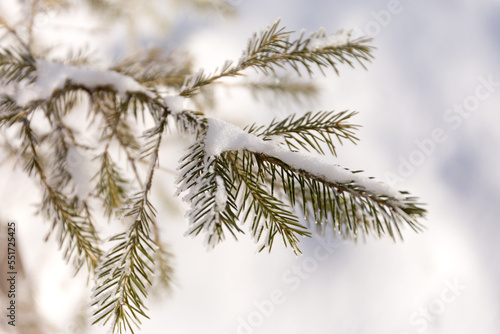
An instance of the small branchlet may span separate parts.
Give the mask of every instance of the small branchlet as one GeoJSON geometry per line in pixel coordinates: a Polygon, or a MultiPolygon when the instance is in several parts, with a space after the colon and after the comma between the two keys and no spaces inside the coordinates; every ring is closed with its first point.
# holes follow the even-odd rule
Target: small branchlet
{"type": "Polygon", "coordinates": [[[13,48],[11,49],[6,49],[0,50],[0,80],[4,83],[8,85],[12,83],[19,83],[24,80],[32,81],[32,73],[36,70],[35,59],[28,53],[17,48],[13,48]]]}
{"type": "Polygon", "coordinates": [[[132,223],[126,233],[121,233],[110,239],[120,242],[115,246],[103,258],[96,275],[97,282],[92,297],[92,305],[95,309],[93,323],[106,323],[110,321],[113,332],[121,333],[127,330],[133,331],[132,324],[138,327],[140,323],[140,316],[148,318],[145,312],[144,299],[148,293],[148,287],[152,285],[151,278],[154,272],[155,256],[153,255],[157,250],[151,231],[155,224],[156,211],[149,199],[149,195],[153,179],[154,171],[159,159],[159,148],[167,121],[168,110],[165,109],[162,116],[157,125],[147,132],[147,136],[152,143],[144,154],[150,157],[150,164],[143,190],[137,194],[130,200],[132,204],[124,213],[124,219],[130,219],[132,223]]]}
{"type": "Polygon", "coordinates": [[[280,121],[274,120],[268,125],[259,127],[254,124],[247,129],[248,133],[253,133],[261,137],[265,140],[282,140],[285,145],[291,150],[298,150],[303,149],[307,151],[313,150],[324,155],[323,145],[327,147],[331,154],[336,155],[335,144],[334,137],[339,144],[343,144],[343,140],[349,141],[355,144],[359,139],[353,133],[360,126],[346,122],[357,113],[348,111],[338,112],[329,111],[316,113],[308,112],[300,117],[292,115],[280,121]]]}
{"type": "Polygon", "coordinates": [[[252,68],[266,75],[275,75],[278,68],[284,69],[289,65],[299,76],[304,69],[309,75],[313,75],[315,67],[323,73],[325,68],[331,68],[338,74],[338,65],[345,63],[354,68],[354,61],[365,67],[364,62],[371,61],[373,47],[367,44],[372,40],[365,38],[351,39],[349,33],[341,38],[329,40],[324,31],[315,32],[305,39],[303,32],[297,39],[292,40],[292,32],[286,31],[284,27],[280,27],[280,19],[259,34],[255,34],[250,40],[239,61],[235,64],[231,61],[226,61],[222,66],[212,73],[206,73],[202,70],[186,79],[180,93],[181,96],[191,96],[196,94],[200,88],[225,77],[241,76],[246,68],[252,68]]]}
{"type": "Polygon", "coordinates": [[[66,260],[72,260],[77,271],[86,263],[91,272],[96,268],[102,253],[99,247],[100,241],[91,216],[87,209],[83,210],[69,200],[67,196],[51,185],[42,159],[37,150],[38,144],[37,136],[31,127],[29,120],[24,119],[22,128],[23,142],[23,156],[28,158],[25,164],[25,168],[29,175],[35,175],[39,180],[43,190],[42,201],[40,211],[47,220],[52,221],[51,231],[57,231],[57,238],[61,247],[65,247],[63,253],[66,260]]]}

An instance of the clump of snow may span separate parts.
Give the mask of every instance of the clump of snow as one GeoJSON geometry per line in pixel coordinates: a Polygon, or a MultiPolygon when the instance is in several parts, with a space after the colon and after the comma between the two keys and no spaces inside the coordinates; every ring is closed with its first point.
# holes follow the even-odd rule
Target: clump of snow
{"type": "Polygon", "coordinates": [[[113,71],[105,71],[82,68],[60,64],[39,59],[36,63],[36,81],[19,89],[15,97],[16,103],[20,106],[25,106],[34,101],[47,99],[52,95],[55,90],[62,89],[68,81],[74,84],[82,85],[91,89],[98,87],[110,86],[118,93],[120,97],[125,98],[127,92],[141,92],[148,95],[152,95],[147,89],[132,78],[113,71]]]}
{"type": "Polygon", "coordinates": [[[236,150],[243,148],[242,145],[249,144],[248,142],[253,138],[258,139],[258,138],[250,135],[236,126],[218,119],[208,118],[208,127],[207,134],[204,141],[205,147],[205,151],[208,156],[218,156],[225,151],[236,150]]]}
{"type": "Polygon", "coordinates": [[[209,118],[207,134],[205,140],[205,150],[208,156],[217,156],[226,151],[232,151],[245,149],[252,152],[261,153],[277,158],[292,167],[298,170],[304,170],[315,176],[332,183],[336,183],[345,184],[353,182],[357,185],[361,186],[368,191],[380,195],[384,195],[398,200],[402,200],[402,194],[385,184],[357,173],[355,174],[348,170],[337,165],[332,164],[326,157],[319,157],[301,152],[293,152],[278,146],[272,141],[266,141],[252,134],[246,132],[236,126],[218,119],[209,118]]]}
{"type": "Polygon", "coordinates": [[[177,95],[173,96],[168,96],[164,97],[164,100],[169,108],[172,114],[178,114],[182,112],[185,108],[184,109],[185,98],[181,96],[177,95]]]}
{"type": "Polygon", "coordinates": [[[344,46],[349,43],[349,35],[343,32],[338,32],[338,33],[323,37],[319,38],[312,38],[309,42],[306,47],[307,50],[314,51],[331,47],[337,47],[344,46]]]}
{"type": "Polygon", "coordinates": [[[216,188],[215,201],[216,205],[215,209],[217,212],[221,212],[225,209],[228,197],[227,191],[226,191],[225,187],[224,182],[221,176],[216,176],[216,188]]]}
{"type": "Polygon", "coordinates": [[[225,210],[228,199],[228,193],[225,186],[224,179],[218,175],[214,175],[215,159],[213,156],[206,156],[201,167],[197,166],[197,162],[193,161],[182,168],[181,174],[188,170],[194,168],[201,172],[202,176],[195,178],[191,177],[179,180],[178,184],[177,193],[179,195],[185,191],[186,195],[182,197],[184,201],[190,204],[190,208],[185,215],[189,222],[189,227],[185,235],[197,236],[200,231],[206,232],[205,244],[208,249],[212,249],[217,244],[224,239],[224,235],[218,231],[221,225],[221,218],[220,214],[225,210]],[[209,209],[204,208],[207,203],[207,199],[210,203],[213,199],[213,206],[211,203],[209,209]]]}

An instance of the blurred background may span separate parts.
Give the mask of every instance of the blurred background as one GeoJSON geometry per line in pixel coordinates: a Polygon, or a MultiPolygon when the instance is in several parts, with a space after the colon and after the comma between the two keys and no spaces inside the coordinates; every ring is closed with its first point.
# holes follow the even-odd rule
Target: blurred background
{"type": "MultiPolygon", "coordinates": [[[[500,2],[489,0],[462,0],[439,2],[428,0],[323,1],[275,0],[108,1],[67,1],[66,10],[47,10],[34,20],[39,45],[60,45],[61,55],[70,47],[89,49],[100,64],[106,65],[136,49],[184,50],[192,56],[193,68],[214,69],[228,59],[238,59],[250,36],[280,18],[288,30],[313,32],[322,27],[332,33],[342,29],[374,38],[375,58],[365,69],[340,67],[340,77],[329,71],[326,77],[318,73],[312,79],[320,89],[316,97],[295,103],[286,100],[263,103],[243,89],[222,87],[212,91],[216,106],[207,112],[241,126],[255,122],[262,123],[297,112],[350,109],[360,111],[353,121],[363,126],[359,131],[359,145],[345,144],[332,161],[352,169],[363,169],[367,173],[421,198],[429,212],[424,233],[418,235],[406,228],[403,242],[369,239],[356,245],[328,236],[302,240],[302,256],[297,257],[288,249],[274,247],[272,253],[256,253],[257,246],[245,235],[238,241],[228,240],[212,251],[205,250],[202,239],[183,236],[188,226],[183,216],[185,204],[175,197],[175,167],[190,139],[169,136],[159,163],[168,170],[158,173],[153,193],[163,237],[175,255],[175,285],[168,298],[149,298],[150,320],[145,320],[141,333],[214,333],[221,334],[280,333],[433,334],[498,333],[500,329],[500,246],[500,177],[499,171],[500,153],[500,2]]],[[[73,277],[72,269],[65,264],[54,240],[43,241],[50,226],[35,215],[39,192],[34,181],[0,155],[0,220],[17,222],[18,253],[22,256],[24,270],[23,291],[30,291],[28,311],[18,314],[19,320],[27,314],[41,324],[40,333],[104,333],[108,328],[87,328],[86,316],[89,291],[84,273],[73,277]]],[[[0,16],[13,22],[22,18],[22,1],[0,0],[0,16]]]]}

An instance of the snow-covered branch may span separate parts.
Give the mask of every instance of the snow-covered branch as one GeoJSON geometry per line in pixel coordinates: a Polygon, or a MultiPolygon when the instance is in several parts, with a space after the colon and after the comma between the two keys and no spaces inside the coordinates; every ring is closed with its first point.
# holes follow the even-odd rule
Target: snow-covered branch
{"type": "Polygon", "coordinates": [[[357,239],[362,235],[401,235],[400,228],[406,225],[418,231],[420,226],[417,220],[426,214],[417,199],[362,174],[337,165],[332,161],[338,144],[358,141],[353,132],[359,127],[349,122],[355,112],[310,112],[259,126],[255,124],[243,129],[207,115],[206,110],[214,107],[202,88],[231,77],[244,76],[246,70],[252,68],[266,79],[255,83],[241,82],[233,86],[249,88],[251,92],[270,91],[289,97],[313,96],[318,93],[316,83],[290,80],[279,72],[288,71],[299,76],[329,69],[338,73],[340,64],[365,66],[372,58],[372,49],[367,38],[354,39],[347,33],[326,34],[325,30],[296,36],[284,28],[279,20],[250,38],[240,58],[235,61],[226,61],[214,72],[192,71],[190,58],[151,50],[117,62],[108,69],[90,68],[82,57],[57,62],[46,59],[31,46],[32,26],[27,27],[29,42],[22,41],[22,35],[7,27],[7,34],[16,35],[15,43],[0,50],[0,129],[19,133],[21,142],[10,141],[4,147],[23,164],[28,175],[36,178],[43,194],[40,211],[52,224],[49,232],[55,232],[65,258],[75,263],[78,269],[86,263],[96,282],[92,293],[93,323],[110,324],[112,333],[132,332],[146,314],[145,301],[155,272],[159,272],[168,285],[171,278],[170,253],[162,247],[151,196],[155,172],[159,165],[161,149],[168,123],[174,122],[179,134],[186,135],[192,143],[179,165],[178,191],[190,205],[188,235],[204,234],[209,248],[223,241],[228,233],[236,238],[246,227],[261,249],[270,249],[277,238],[296,253],[300,253],[300,239],[312,236],[311,225],[323,230],[329,227],[344,237],[357,239]],[[100,237],[93,218],[95,212],[108,219],[116,217],[129,225],[107,240],[109,251],[102,255],[100,237]],[[87,113],[85,121],[70,125],[69,114],[83,111],[87,113]],[[98,138],[94,143],[82,143],[82,135],[86,132],[98,138]],[[87,173],[81,172],[90,160],[98,161],[87,173]],[[80,164],[71,161],[75,156],[86,160],[80,164]],[[116,147],[125,157],[113,154],[116,147]],[[141,171],[138,161],[148,167],[141,171]]]}
{"type": "MultiPolygon", "coordinates": [[[[182,165],[179,192],[187,191],[186,200],[191,204],[189,233],[197,234],[204,230],[208,240],[222,240],[224,225],[234,235],[233,230],[240,231],[239,225],[252,219],[251,231],[256,240],[264,240],[263,248],[272,246],[274,237],[281,235],[285,243],[290,245],[295,252],[299,252],[297,236],[309,236],[310,234],[293,212],[292,207],[299,206],[305,217],[324,227],[328,224],[345,236],[357,238],[358,232],[377,235],[388,233],[394,238],[403,223],[416,230],[421,229],[416,220],[425,212],[413,198],[374,179],[336,165],[328,158],[285,148],[278,138],[271,139],[253,134],[260,128],[250,127],[250,133],[220,119],[209,118],[205,121],[204,133],[191,148],[182,165]],[[225,224],[218,223],[216,217],[227,217],[225,224]]],[[[304,132],[303,137],[310,131],[310,127],[301,128],[300,119],[295,122],[284,120],[269,127],[275,131],[304,132]],[[300,125],[293,130],[291,124],[300,125]]],[[[330,131],[341,124],[331,123],[330,131]]],[[[315,119],[316,115],[305,115],[309,119],[315,119]]]]}

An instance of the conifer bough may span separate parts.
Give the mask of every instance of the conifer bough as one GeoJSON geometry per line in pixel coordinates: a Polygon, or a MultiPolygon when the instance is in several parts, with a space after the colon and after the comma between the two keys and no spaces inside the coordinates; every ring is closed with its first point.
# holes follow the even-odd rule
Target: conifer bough
{"type": "Polygon", "coordinates": [[[201,71],[186,76],[181,87],[182,71],[153,71],[155,59],[143,65],[127,59],[106,71],[87,68],[83,59],[77,67],[61,61],[42,59],[17,35],[16,30],[3,24],[7,34],[16,35],[15,42],[0,50],[0,78],[2,89],[0,104],[0,126],[5,133],[17,132],[22,139],[19,144],[4,136],[4,149],[20,161],[29,175],[38,180],[42,194],[40,213],[51,222],[50,232],[56,233],[65,258],[79,269],[85,265],[96,280],[92,294],[93,322],[108,325],[114,333],[133,332],[147,315],[144,303],[156,273],[167,287],[171,280],[170,253],[161,242],[156,221],[156,211],[150,197],[154,173],[159,165],[163,136],[171,124],[181,133],[190,135],[193,141],[179,165],[178,193],[190,204],[188,234],[203,235],[208,246],[212,247],[230,235],[236,238],[247,229],[259,245],[259,250],[271,249],[277,238],[296,253],[300,253],[299,242],[302,237],[310,237],[314,228],[323,233],[329,228],[347,239],[359,239],[369,235],[401,237],[401,228],[407,225],[416,231],[422,229],[417,220],[425,215],[425,211],[415,198],[402,191],[397,191],[357,171],[351,171],[331,163],[338,144],[357,141],[355,130],[359,127],[349,122],[356,112],[321,111],[289,116],[266,125],[254,124],[242,129],[202,112],[183,109],[183,100],[203,95],[203,89],[225,78],[243,76],[251,69],[267,77],[278,77],[283,70],[310,75],[316,70],[326,73],[330,69],[337,73],[341,64],[364,66],[372,57],[372,49],[367,38],[354,39],[343,31],[329,36],[324,31],[296,36],[283,28],[279,20],[250,39],[240,59],[234,62],[228,61],[212,72],[201,71]],[[82,184],[68,160],[74,150],[86,151],[99,163],[87,191],[82,191],[82,184]],[[103,242],[97,232],[95,215],[120,218],[128,225],[127,229],[103,242]],[[83,106],[88,108],[89,123],[87,129],[76,129],[68,123],[67,116],[83,106]],[[99,142],[92,147],[79,141],[83,130],[99,134],[99,142]],[[161,93],[165,87],[177,90],[178,95],[168,96],[161,93]],[[115,157],[116,147],[126,155],[124,163],[115,157]],[[36,124],[43,120],[51,128],[46,132],[36,124]],[[138,123],[149,128],[141,135],[137,134],[138,123]],[[139,166],[142,161],[150,167],[144,172],[139,166]],[[124,172],[128,166],[133,172],[133,177],[124,172]]]}

